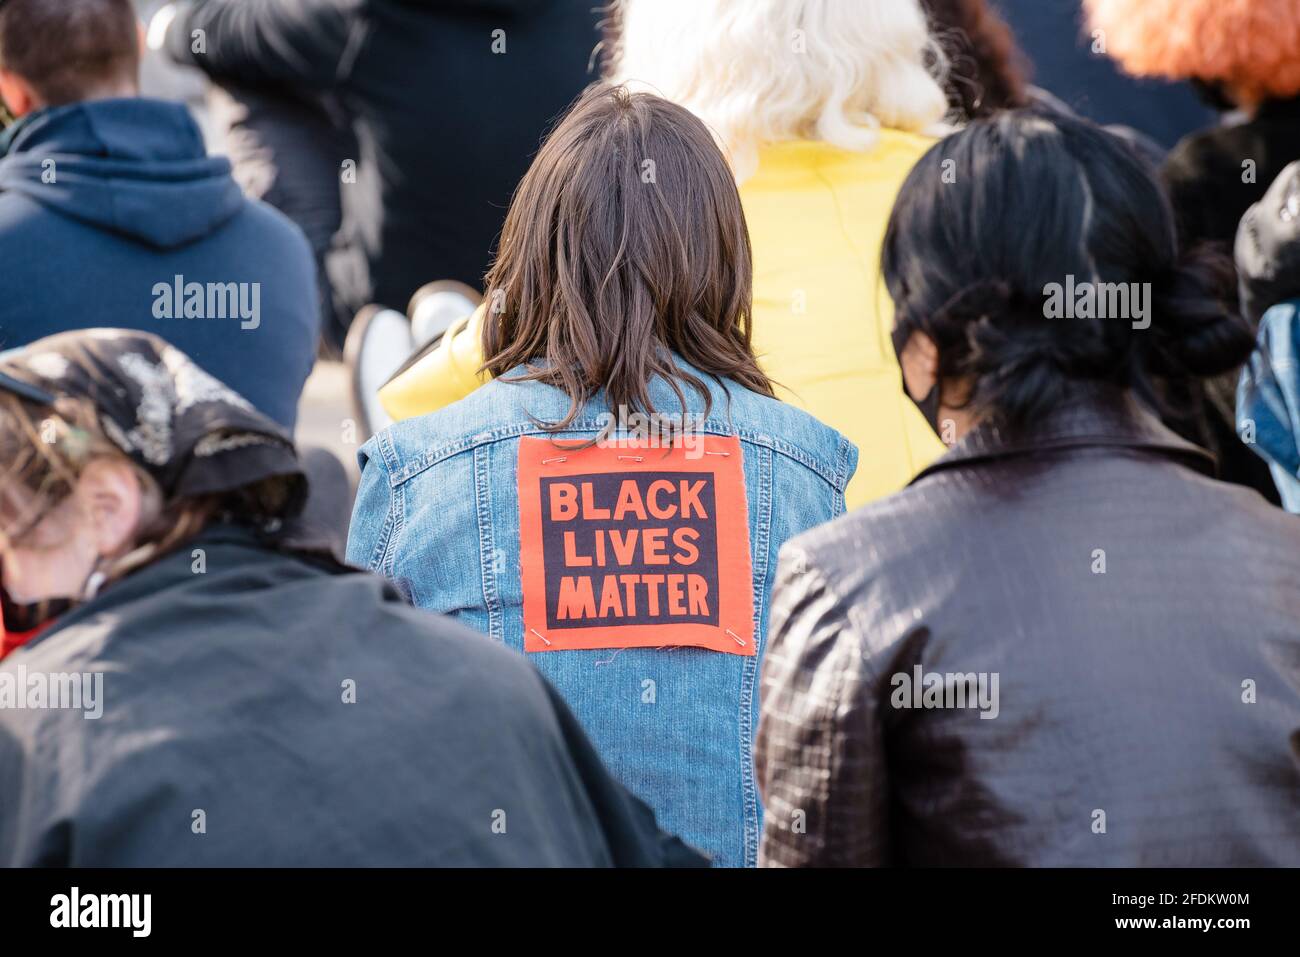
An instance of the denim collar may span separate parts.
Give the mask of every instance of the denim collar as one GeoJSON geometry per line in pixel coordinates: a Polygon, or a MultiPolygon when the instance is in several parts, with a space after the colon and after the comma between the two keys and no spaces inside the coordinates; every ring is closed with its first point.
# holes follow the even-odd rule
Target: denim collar
{"type": "Polygon", "coordinates": [[[949,469],[976,466],[1007,458],[1049,451],[1094,447],[1131,448],[1179,460],[1211,477],[1216,474],[1216,460],[1211,453],[1183,439],[1165,426],[1130,390],[1103,382],[1075,382],[1069,389],[1063,402],[1030,427],[1013,434],[992,423],[979,424],[944,455],[916,476],[913,484],[929,475],[949,469]]]}

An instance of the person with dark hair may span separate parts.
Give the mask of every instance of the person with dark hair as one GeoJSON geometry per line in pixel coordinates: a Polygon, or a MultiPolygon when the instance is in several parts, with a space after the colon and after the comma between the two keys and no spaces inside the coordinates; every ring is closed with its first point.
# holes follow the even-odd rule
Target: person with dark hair
{"type": "MultiPolygon", "coordinates": [[[[929,147],[949,108],[938,70],[941,59],[919,0],[619,0],[611,5],[604,71],[606,82],[660,95],[692,111],[718,139],[736,180],[753,248],[753,349],[780,398],[809,413],[866,451],[846,493],[850,507],[896,491],[944,450],[913,407],[893,388],[898,369],[888,343],[891,309],[879,280],[879,250],[889,206],[908,170],[929,147]]],[[[381,388],[377,403],[396,420],[439,410],[483,384],[482,327],[486,307],[480,304],[381,388]]]]}
{"type": "Polygon", "coordinates": [[[1012,111],[972,125],[937,144],[910,173],[892,213],[882,267],[897,316],[894,336],[907,393],[956,445],[903,491],[793,540],[782,552],[763,678],[757,768],[766,808],[762,860],[771,865],[1033,865],[1148,866],[1300,864],[1300,766],[1294,758],[1300,702],[1300,525],[1248,490],[1214,481],[1212,457],[1165,428],[1148,407],[1152,378],[1177,371],[1209,376],[1242,362],[1253,346],[1248,327],[1213,295],[1213,264],[1180,257],[1171,209],[1156,179],[1124,143],[1085,121],[1031,111],[1012,111]]]}
{"type": "Polygon", "coordinates": [[[224,158],[208,157],[199,129],[183,105],[138,97],[139,27],[130,0],[7,0],[0,8],[0,95],[18,120],[0,137],[0,258],[6,266],[0,288],[0,350],[12,349],[56,332],[102,325],[108,316],[115,325],[153,332],[182,349],[204,370],[233,386],[285,428],[295,425],[299,396],[314,360],[319,329],[313,259],[301,232],[275,210],[243,197],[224,158]]]}
{"type": "Polygon", "coordinates": [[[1137,76],[1192,81],[1224,112],[1240,111],[1236,119],[1188,134],[1172,149],[1162,175],[1171,195],[1182,241],[1188,247],[1208,240],[1229,251],[1242,216],[1258,200],[1287,164],[1300,158],[1300,6],[1292,0],[1118,0],[1085,0],[1090,26],[1106,35],[1108,52],[1127,71],[1137,76]],[[1170,23],[1182,21],[1186,28],[1170,31],[1170,23]]]}
{"type": "Polygon", "coordinates": [[[947,58],[946,87],[950,102],[961,119],[966,121],[990,115],[998,110],[1029,105],[1029,95],[1025,79],[1027,65],[1010,28],[987,0],[922,0],[932,31],[947,58]]]}
{"type": "Polygon", "coordinates": [[[489,278],[481,348],[493,381],[439,412],[402,421],[372,438],[361,448],[362,476],[348,544],[348,560],[401,582],[418,606],[449,614],[530,657],[572,705],[613,772],[653,807],[663,825],[726,866],[755,864],[761,820],[751,762],[757,679],[777,550],[787,538],[840,514],[858,454],[852,444],[802,411],[778,401],[750,346],[752,252],[733,174],[705,125],[687,110],[658,97],[613,86],[589,91],[548,137],[515,194],[489,278]]]}
{"type": "MultiPolygon", "coordinates": [[[[1300,6],[1291,0],[1241,0],[1232,4],[1214,0],[1086,0],[1090,26],[1106,37],[1108,53],[1127,71],[1138,76],[1192,81],[1225,111],[1236,111],[1226,121],[1185,136],[1165,159],[1161,175],[1173,205],[1181,244],[1188,249],[1207,243],[1228,257],[1241,220],[1288,163],[1300,158],[1300,6]],[[1170,32],[1170,22],[1188,23],[1188,28],[1170,32]]],[[[1256,488],[1273,502],[1281,503],[1267,465],[1235,439],[1233,407],[1239,369],[1226,374],[1185,392],[1186,410],[1176,425],[1182,435],[1216,452],[1224,479],[1256,488]]]]}
{"type": "Polygon", "coordinates": [[[656,828],[652,813],[610,778],[563,701],[528,663],[457,624],[410,608],[381,578],[344,567],[297,535],[294,517],[304,499],[306,481],[285,431],[161,339],[135,331],[94,329],[40,339],[0,362],[0,744],[0,866],[580,866],[701,864],[700,857],[656,828]]]}

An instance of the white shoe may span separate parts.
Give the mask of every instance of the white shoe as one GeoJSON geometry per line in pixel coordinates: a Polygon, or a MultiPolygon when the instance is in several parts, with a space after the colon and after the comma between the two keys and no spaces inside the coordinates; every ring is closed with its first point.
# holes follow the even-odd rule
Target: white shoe
{"type": "Polygon", "coordinates": [[[411,298],[407,313],[410,317],[415,350],[419,350],[443,335],[453,323],[471,314],[482,301],[482,295],[471,287],[455,280],[440,280],[423,285],[411,298]]]}
{"type": "Polygon", "coordinates": [[[366,438],[394,423],[383,409],[378,398],[379,390],[406,361],[415,348],[410,321],[402,313],[370,304],[360,310],[349,329],[344,350],[344,360],[351,371],[353,403],[360,427],[366,438]]]}

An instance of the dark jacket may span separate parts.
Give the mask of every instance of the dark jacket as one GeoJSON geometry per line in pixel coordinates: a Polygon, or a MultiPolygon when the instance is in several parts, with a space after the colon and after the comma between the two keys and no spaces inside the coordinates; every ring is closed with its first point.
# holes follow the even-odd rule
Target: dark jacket
{"type": "Polygon", "coordinates": [[[0,351],[17,347],[58,332],[91,327],[130,328],[158,334],[288,429],[295,423],[299,395],[314,360],[319,323],[311,253],[301,232],[271,207],[245,199],[231,176],[227,159],[207,156],[198,128],[183,105],[136,98],[94,101],[45,110],[27,117],[9,131],[7,155],[0,145],[0,351]],[[186,319],[185,300],[196,303],[186,319]]]}
{"type": "MultiPolygon", "coordinates": [[[[1162,171],[1178,223],[1180,243],[1187,249],[1206,242],[1231,256],[1240,221],[1252,205],[1260,200],[1288,163],[1300,158],[1300,97],[1291,100],[1266,102],[1249,122],[1218,127],[1188,136],[1172,151],[1162,171]]],[[[1272,502],[1280,504],[1280,498],[1266,465],[1235,437],[1232,411],[1237,375],[1233,373],[1206,383],[1183,383],[1184,397],[1173,396],[1172,406],[1189,413],[1170,424],[1184,436],[1211,449],[1217,456],[1222,479],[1255,488],[1272,502]]]]}
{"type": "Polygon", "coordinates": [[[303,231],[314,254],[321,315],[322,336],[333,351],[340,355],[348,327],[336,320],[326,261],[342,222],[341,172],[346,161],[358,155],[350,124],[343,122],[318,98],[296,97],[279,92],[230,84],[223,87],[210,86],[205,102],[216,142],[212,148],[230,158],[232,174],[247,196],[262,200],[281,212],[303,231]]]}
{"type": "Polygon", "coordinates": [[[593,77],[587,70],[598,36],[599,5],[585,0],[283,0],[253,5],[243,0],[204,0],[185,4],[167,34],[167,50],[175,60],[200,66],[215,81],[335,96],[356,134],[355,182],[343,180],[343,226],[327,267],[342,321],[371,301],[403,310],[417,287],[436,279],[457,279],[479,288],[513,191],[550,125],[593,77]],[[206,49],[196,53],[191,37],[196,29],[204,31],[206,49]]]}
{"type": "Polygon", "coordinates": [[[653,814],[610,778],[564,703],[523,657],[446,619],[411,608],[378,577],[269,550],[245,530],[217,526],[183,549],[119,581],[0,663],[0,701],[6,680],[51,674],[102,674],[102,717],[88,719],[80,710],[0,708],[0,864],[109,866],[528,865],[604,866],[702,862],[701,858],[655,829],[653,814]]]}
{"type": "Polygon", "coordinates": [[[763,682],[763,709],[756,758],[766,810],[762,862],[781,865],[1078,865],[1093,866],[1300,865],[1300,521],[1265,505],[1255,493],[1208,478],[1209,458],[1165,429],[1128,394],[1097,386],[1080,388],[1069,403],[1017,442],[980,426],[903,491],[794,540],[783,551],[763,682]],[[989,707],[978,706],[981,679],[989,707]]]}
{"type": "Polygon", "coordinates": [[[1180,240],[1186,247],[1207,241],[1217,243],[1224,252],[1231,254],[1239,223],[1251,205],[1262,199],[1269,187],[1289,163],[1300,158],[1300,96],[1290,100],[1265,101],[1251,120],[1239,124],[1220,126],[1188,136],[1171,153],[1162,172],[1178,220],[1180,240]]]}

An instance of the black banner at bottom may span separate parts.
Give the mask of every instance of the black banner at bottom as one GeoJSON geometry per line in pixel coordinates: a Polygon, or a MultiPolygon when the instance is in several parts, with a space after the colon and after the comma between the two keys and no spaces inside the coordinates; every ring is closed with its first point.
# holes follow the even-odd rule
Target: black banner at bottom
{"type": "Polygon", "coordinates": [[[732,935],[751,922],[755,931],[806,933],[815,941],[851,922],[867,943],[874,927],[895,931],[912,926],[921,940],[973,930],[996,929],[1003,940],[1035,940],[1044,931],[1075,937],[1202,938],[1229,945],[1242,933],[1293,934],[1297,870],[790,871],[618,871],[176,870],[0,871],[0,922],[7,943],[75,936],[78,944],[160,940],[168,943],[235,944],[292,939],[297,944],[373,943],[477,923],[496,938],[535,913],[553,933],[567,921],[587,939],[609,920],[617,941],[620,922],[666,920],[694,940],[713,927],[732,935]]]}

